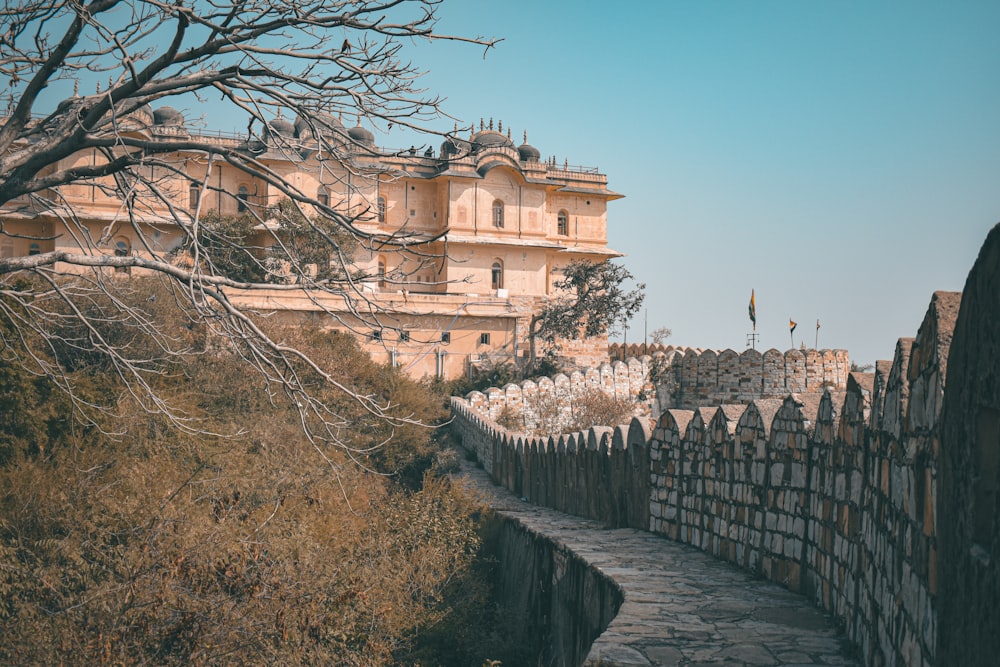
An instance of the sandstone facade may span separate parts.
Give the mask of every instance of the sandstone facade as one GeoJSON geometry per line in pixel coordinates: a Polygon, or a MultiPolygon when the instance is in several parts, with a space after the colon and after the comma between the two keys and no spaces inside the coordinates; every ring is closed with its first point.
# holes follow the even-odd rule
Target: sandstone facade
{"type": "MultiPolygon", "coordinates": [[[[518,146],[500,126],[483,125],[466,140],[451,137],[438,149],[391,150],[376,147],[373,134],[361,126],[346,128],[339,119],[327,118],[322,129],[306,121],[274,120],[256,136],[207,133],[189,127],[180,111],[165,107],[135,113],[122,121],[122,132],[147,141],[217,145],[248,154],[300,192],[336,210],[364,232],[385,240],[407,239],[405,250],[379,240],[363,244],[350,259],[356,283],[333,291],[231,290],[231,300],[240,305],[265,310],[286,321],[309,321],[355,335],[376,360],[399,366],[411,375],[453,378],[480,364],[526,357],[528,323],[541,302],[554,292],[560,269],[573,260],[600,262],[621,255],[607,247],[607,203],[622,196],[608,188],[607,176],[592,168],[541,159],[539,150],[525,141],[518,146]],[[314,132],[323,132],[322,151],[314,132]]],[[[180,149],[160,156],[170,167],[156,167],[151,177],[170,205],[147,192],[135,192],[132,212],[126,211],[112,177],[76,183],[10,202],[0,211],[6,235],[0,235],[0,257],[17,257],[54,251],[138,255],[172,262],[194,216],[214,211],[224,216],[257,215],[260,248],[274,243],[280,234],[267,218],[267,210],[286,197],[274,184],[207,156],[205,151],[180,149]]],[[[606,338],[567,344],[566,355],[589,365],[606,347],[606,338]]],[[[66,169],[93,165],[106,158],[90,152],[70,156],[53,168],[66,169]]]]}

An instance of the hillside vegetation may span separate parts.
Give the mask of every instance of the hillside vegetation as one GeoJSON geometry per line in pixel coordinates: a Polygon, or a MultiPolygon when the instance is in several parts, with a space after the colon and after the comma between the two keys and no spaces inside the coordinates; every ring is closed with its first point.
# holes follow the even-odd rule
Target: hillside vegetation
{"type": "MultiPolygon", "coordinates": [[[[347,336],[300,329],[280,331],[287,341],[304,345],[322,368],[350,378],[356,391],[376,396],[404,421],[394,424],[373,417],[346,395],[314,385],[342,425],[335,436],[349,448],[305,439],[295,398],[284,395],[248,368],[236,350],[210,348],[204,331],[188,328],[158,284],[135,281],[134,305],[174,324],[169,332],[186,352],[169,358],[148,349],[148,380],[187,420],[180,425],[146,409],[86,346],[87,333],[66,329],[63,346],[51,349],[53,360],[60,357],[76,390],[75,402],[56,386],[59,378],[39,377],[10,362],[8,340],[21,335],[9,318],[0,322],[0,541],[0,664],[152,664],[479,665],[487,658],[521,659],[502,634],[507,622],[490,601],[490,561],[482,558],[481,507],[440,473],[440,450],[434,429],[412,423],[436,424],[443,416],[443,395],[370,361],[347,336]]],[[[121,340],[130,335],[126,326],[105,333],[121,340]]]]}

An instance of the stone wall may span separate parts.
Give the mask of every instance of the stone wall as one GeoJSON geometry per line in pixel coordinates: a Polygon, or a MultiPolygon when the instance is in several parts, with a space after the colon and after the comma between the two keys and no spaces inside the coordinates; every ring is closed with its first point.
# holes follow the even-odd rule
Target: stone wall
{"type": "Polygon", "coordinates": [[[618,525],[638,525],[646,515],[649,530],[689,544],[805,595],[836,616],[868,665],[995,665],[1000,649],[1000,409],[1000,225],[990,235],[969,278],[965,294],[936,292],[915,338],[898,341],[892,362],[877,362],[874,374],[849,374],[842,391],[757,399],[745,404],[664,411],[651,431],[638,419],[630,427],[594,428],[588,433],[529,440],[500,429],[461,399],[452,400],[457,429],[495,480],[533,502],[618,525]],[[636,497],[648,498],[647,513],[637,509],[636,497]]]}
{"type": "MultiPolygon", "coordinates": [[[[940,548],[938,556],[940,574],[936,588],[941,600],[938,624],[940,642],[939,659],[940,665],[995,665],[1000,658],[1000,472],[1000,225],[992,230],[967,281],[948,360],[940,442],[930,436],[927,443],[939,482],[938,504],[929,506],[924,512],[936,511],[940,548]]],[[[911,405],[919,394],[915,389],[910,396],[911,405]]],[[[938,348],[925,354],[941,354],[938,348]]]]}
{"type": "MultiPolygon", "coordinates": [[[[575,370],[593,368],[607,362],[609,358],[607,353],[608,347],[607,335],[576,339],[560,339],[558,352],[556,358],[563,363],[567,364],[575,370]]],[[[526,324],[524,331],[528,329],[526,324]]]]}
{"type": "Polygon", "coordinates": [[[454,429],[495,480],[530,502],[619,526],[641,527],[691,545],[808,596],[838,617],[869,665],[932,665],[935,645],[935,586],[931,566],[936,557],[936,529],[933,512],[936,480],[926,444],[937,423],[943,379],[940,354],[911,355],[912,349],[937,350],[940,332],[950,332],[959,295],[937,293],[916,341],[900,340],[893,365],[881,364],[875,374],[851,374],[846,391],[790,395],[782,399],[758,399],[744,405],[665,411],[651,431],[646,421],[637,419],[628,427],[594,428],[586,432],[535,439],[509,432],[489,421],[487,405],[453,399],[454,429]]]}
{"type": "Polygon", "coordinates": [[[660,344],[654,344],[632,343],[627,344],[615,343],[610,343],[607,348],[608,352],[608,357],[612,360],[620,360],[624,361],[630,358],[640,358],[644,356],[654,356],[658,354],[665,354],[675,351],[682,354],[688,351],[701,352],[704,348],[698,348],[660,344]]]}
{"type": "Polygon", "coordinates": [[[495,422],[506,412],[518,418],[522,432],[534,432],[541,416],[536,413],[540,406],[549,407],[562,412],[563,419],[547,419],[548,423],[570,423],[572,415],[580,397],[590,390],[598,390],[608,395],[637,402],[636,416],[648,416],[654,401],[640,398],[653,395],[652,386],[648,384],[649,367],[647,359],[630,359],[627,364],[622,362],[604,363],[585,372],[575,371],[569,375],[559,374],[551,378],[542,378],[537,381],[530,380],[517,384],[509,384],[503,388],[492,387],[482,392],[471,392],[465,399],[472,409],[495,422]]]}
{"type": "Polygon", "coordinates": [[[496,482],[531,503],[604,522],[610,526],[647,529],[649,524],[649,420],[635,418],[629,426],[596,427],[584,432],[537,438],[510,432],[491,421],[462,398],[452,397],[452,431],[496,482]]]}
{"type": "Polygon", "coordinates": [[[668,411],[659,419],[650,444],[652,480],[651,530],[692,545],[808,596],[838,618],[868,665],[933,665],[936,647],[937,583],[936,462],[931,444],[939,432],[946,355],[960,294],[936,293],[916,339],[900,340],[892,365],[880,364],[874,374],[851,374],[844,392],[758,400],[734,410],[732,406],[668,411]]]}
{"type": "Polygon", "coordinates": [[[753,400],[764,398],[780,398],[790,393],[808,393],[821,394],[828,389],[837,391],[845,389],[851,365],[848,352],[844,350],[791,349],[783,353],[773,348],[762,353],[752,348],[739,353],[729,349],[721,351],[668,345],[620,344],[615,343],[608,346],[609,357],[614,360],[643,359],[647,365],[653,364],[657,377],[658,412],[671,408],[691,409],[728,404],[746,404],[753,400]]]}
{"type": "Polygon", "coordinates": [[[614,581],[561,544],[509,517],[502,519],[496,538],[497,555],[499,563],[498,591],[500,603],[507,609],[516,609],[521,616],[522,644],[539,650],[538,664],[568,666],[582,665],[593,642],[607,627],[623,602],[623,594],[614,581]]]}
{"type": "Polygon", "coordinates": [[[850,366],[849,356],[845,350],[792,350],[782,353],[772,349],[762,354],[752,349],[738,355],[730,349],[718,354],[711,350],[655,346],[654,354],[601,364],[588,370],[559,375],[470,393],[466,398],[474,409],[496,422],[506,411],[520,419],[519,430],[534,432],[541,418],[535,411],[539,405],[556,404],[564,414],[563,425],[570,423],[578,399],[586,390],[597,389],[609,395],[637,402],[636,416],[658,415],[670,408],[693,408],[746,403],[763,398],[780,398],[790,393],[821,395],[826,390],[841,391],[846,387],[850,366]]]}
{"type": "Polygon", "coordinates": [[[775,349],[762,352],[750,349],[738,354],[730,349],[719,351],[691,349],[670,349],[654,356],[658,404],[662,411],[669,408],[692,409],[728,404],[745,404],[763,398],[780,398],[792,393],[821,395],[825,390],[841,391],[845,388],[850,370],[850,359],[846,350],[791,349],[783,353],[775,349]]]}

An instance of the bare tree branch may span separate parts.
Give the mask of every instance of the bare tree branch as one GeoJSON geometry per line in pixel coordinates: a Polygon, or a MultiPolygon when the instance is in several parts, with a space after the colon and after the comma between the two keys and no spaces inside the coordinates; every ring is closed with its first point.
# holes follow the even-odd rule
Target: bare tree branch
{"type": "Polygon", "coordinates": [[[24,256],[0,256],[0,318],[17,334],[0,341],[5,358],[56,380],[72,395],[64,364],[73,354],[98,353],[145,409],[167,414],[179,428],[198,430],[196,421],[161,402],[150,379],[164,372],[163,359],[209,350],[237,355],[300,406],[303,426],[317,447],[345,446],[338,433],[348,422],[314,398],[309,386],[317,380],[348,393],[365,412],[404,424],[409,420],[378,398],[357,391],[296,348],[273,337],[261,316],[242,305],[255,292],[300,293],[324,313],[348,313],[355,323],[379,328],[380,305],[365,290],[366,277],[353,266],[356,249],[401,252],[417,267],[434,258],[421,247],[437,239],[404,232],[382,233],[373,224],[371,193],[380,181],[397,177],[377,164],[374,145],[344,129],[343,114],[376,128],[394,125],[435,134],[430,125],[444,115],[438,98],[417,87],[422,71],[403,57],[410,40],[450,40],[491,48],[497,40],[435,33],[439,0],[228,0],[16,0],[0,8],[0,72],[10,83],[0,96],[0,238],[35,239],[39,248],[24,256]],[[153,312],[126,295],[136,284],[116,276],[129,273],[159,277],[162,291],[206,339],[200,343],[163,331],[153,312]],[[213,108],[247,122],[243,137],[221,137],[189,126],[164,103],[190,108],[209,98],[220,100],[213,108]],[[235,223],[210,214],[217,202],[238,200],[242,217],[235,223]],[[296,170],[338,194],[342,201],[321,200],[315,188],[289,176],[296,170]],[[251,183],[253,191],[232,192],[236,181],[251,183]],[[136,245],[123,247],[123,229],[136,245]],[[80,85],[97,91],[80,95],[80,85]]]}

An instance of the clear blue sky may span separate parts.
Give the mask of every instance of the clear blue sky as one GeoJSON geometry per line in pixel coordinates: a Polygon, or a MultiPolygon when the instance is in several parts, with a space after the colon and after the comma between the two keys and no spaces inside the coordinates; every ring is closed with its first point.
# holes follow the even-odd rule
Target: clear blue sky
{"type": "MultiPolygon", "coordinates": [[[[644,328],[671,327],[672,344],[743,351],[750,328],[747,310],[751,289],[756,290],[759,349],[790,347],[788,319],[799,322],[794,345],[813,345],[817,318],[822,322],[818,346],[847,349],[859,364],[892,357],[897,338],[915,335],[934,290],[959,290],[989,229],[1000,220],[1000,1],[892,0],[630,0],[613,4],[591,0],[447,0],[440,8],[439,32],[504,39],[484,60],[479,47],[441,42],[411,47],[403,54],[428,71],[422,83],[430,92],[448,97],[443,108],[468,123],[491,117],[510,127],[518,144],[523,130],[544,156],[602,169],[612,189],[627,195],[609,206],[608,240],[638,280],[646,284],[646,311],[632,322],[627,340],[641,342],[644,328]]],[[[377,136],[380,145],[407,146],[413,137],[377,136]]]]}
{"type": "MultiPolygon", "coordinates": [[[[602,169],[613,188],[627,197],[609,205],[609,245],[626,253],[626,266],[647,288],[648,328],[671,327],[673,344],[745,350],[750,292],[756,290],[760,347],[789,348],[788,319],[799,322],[795,343],[813,345],[816,319],[821,320],[820,347],[846,348],[861,363],[891,358],[897,337],[914,336],[934,290],[960,290],[988,229],[1000,219],[1000,1],[713,1],[551,2],[516,0],[448,0],[441,9],[440,31],[501,37],[505,40],[484,59],[476,48],[445,44],[417,50],[413,58],[428,69],[424,85],[448,98],[444,108],[463,119],[501,118],[519,143],[523,128],[542,155],[602,169]]],[[[642,314],[628,333],[629,341],[643,338],[642,314]]]]}

